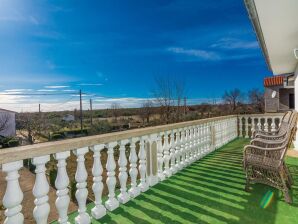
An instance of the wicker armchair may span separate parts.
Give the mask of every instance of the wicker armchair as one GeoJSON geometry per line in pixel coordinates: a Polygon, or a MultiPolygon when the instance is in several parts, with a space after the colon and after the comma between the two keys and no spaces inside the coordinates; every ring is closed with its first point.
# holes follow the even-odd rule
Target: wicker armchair
{"type": "Polygon", "coordinates": [[[244,168],[246,175],[247,180],[245,189],[249,191],[249,183],[261,183],[269,185],[283,191],[286,202],[291,203],[292,201],[289,195],[289,190],[293,182],[291,176],[287,167],[284,161],[287,149],[290,147],[296,134],[297,115],[296,111],[292,117],[291,122],[286,126],[288,127],[287,131],[279,134],[279,139],[269,140],[258,138],[251,141],[251,145],[245,146],[244,151],[244,158],[243,162],[244,168]]]}

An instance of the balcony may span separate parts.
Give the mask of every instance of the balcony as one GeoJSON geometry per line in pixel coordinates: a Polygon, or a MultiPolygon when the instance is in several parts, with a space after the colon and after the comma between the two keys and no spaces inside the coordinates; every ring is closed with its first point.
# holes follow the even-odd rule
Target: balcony
{"type": "Polygon", "coordinates": [[[6,223],[12,224],[23,223],[68,223],[107,223],[296,223],[298,211],[297,199],[298,185],[298,159],[288,158],[287,160],[294,175],[295,185],[292,190],[294,203],[290,205],[285,203],[280,192],[264,185],[254,185],[252,191],[248,193],[244,191],[245,178],[242,168],[242,153],[243,145],[248,143],[248,139],[238,137],[249,137],[252,129],[259,128],[266,130],[277,128],[280,121],[281,114],[267,114],[265,115],[256,115],[230,116],[200,120],[89,137],[39,144],[0,151],[0,162],[6,180],[2,187],[6,191],[3,200],[0,193],[0,199],[6,209],[5,214],[1,213],[1,223],[6,217],[6,223]],[[32,187],[24,186],[24,179],[29,178],[25,175],[26,167],[26,159],[32,159],[35,169],[32,187]],[[49,186],[50,179],[47,173],[51,166],[57,169],[57,175],[54,186],[49,186]],[[75,202],[72,200],[70,179],[75,179],[76,183],[75,202]],[[75,175],[71,174],[69,165],[71,157],[75,158],[75,175]]]}

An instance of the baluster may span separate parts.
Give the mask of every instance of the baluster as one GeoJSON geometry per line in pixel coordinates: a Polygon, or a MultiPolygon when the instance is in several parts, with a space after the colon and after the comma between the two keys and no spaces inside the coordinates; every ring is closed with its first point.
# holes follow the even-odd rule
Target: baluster
{"type": "Polygon", "coordinates": [[[198,138],[199,144],[199,158],[202,158],[203,156],[203,130],[202,132],[203,126],[201,125],[203,124],[199,125],[199,134],[198,138]]]}
{"type": "Polygon", "coordinates": [[[22,167],[23,165],[23,161],[14,161],[16,162],[7,163],[2,165],[2,169],[6,174],[6,179],[5,177],[7,184],[5,194],[3,200],[3,204],[6,209],[5,214],[6,218],[4,222],[4,224],[20,224],[24,223],[24,217],[22,213],[21,214],[22,209],[22,205],[21,205],[23,198],[23,193],[20,187],[19,182],[19,176],[20,176],[18,172],[22,167]]]}
{"type": "Polygon", "coordinates": [[[35,198],[34,203],[35,203],[35,207],[33,211],[33,215],[37,224],[47,224],[48,216],[50,211],[50,207],[48,202],[49,196],[48,198],[49,186],[45,173],[46,169],[45,165],[50,159],[50,155],[45,155],[47,156],[42,156],[33,158],[32,162],[36,167],[35,171],[36,175],[35,183],[33,189],[33,194],[35,198]]]}
{"type": "Polygon", "coordinates": [[[77,200],[79,209],[78,210],[79,213],[75,219],[75,223],[78,224],[87,224],[91,222],[91,219],[89,215],[86,211],[86,203],[88,195],[87,184],[86,180],[88,176],[87,171],[85,165],[85,155],[88,151],[88,147],[83,147],[85,148],[80,148],[73,151],[77,158],[77,168],[75,176],[77,190],[75,195],[77,200]]]}
{"type": "Polygon", "coordinates": [[[182,129],[181,134],[181,151],[180,149],[181,153],[181,168],[182,166],[181,170],[184,166],[185,168],[186,163],[185,162],[185,136],[186,130],[184,129],[182,129]]]}
{"type": "Polygon", "coordinates": [[[179,129],[177,133],[176,131],[176,151],[175,149],[176,155],[176,169],[177,171],[182,169],[183,168],[181,164],[182,162],[181,158],[182,154],[181,149],[182,151],[181,144],[181,135],[182,129],[179,129]]]}
{"type": "Polygon", "coordinates": [[[163,152],[162,143],[162,139],[161,137],[163,133],[160,133],[157,138],[157,151],[158,167],[158,177],[159,181],[163,181],[165,178],[163,171],[163,152]]]}
{"type": "Polygon", "coordinates": [[[242,130],[243,128],[242,121],[242,117],[239,117],[239,137],[243,137],[243,136],[242,132],[243,134],[242,130]]]}
{"type": "Polygon", "coordinates": [[[130,164],[130,168],[129,172],[131,179],[131,188],[129,189],[129,193],[132,198],[133,198],[139,195],[140,193],[140,189],[137,185],[137,174],[138,176],[137,162],[138,158],[136,152],[136,143],[138,140],[138,138],[133,138],[131,139],[130,150],[130,154],[129,158],[130,164]]]}
{"type": "Polygon", "coordinates": [[[118,146],[117,145],[117,142],[112,142],[107,145],[108,151],[108,156],[106,166],[107,172],[107,176],[108,176],[106,181],[109,193],[108,195],[108,199],[105,203],[105,207],[110,211],[112,211],[119,207],[119,202],[115,197],[115,192],[116,180],[115,173],[116,165],[114,157],[114,147],[118,146]]]}
{"type": "Polygon", "coordinates": [[[57,168],[58,168],[57,175],[55,182],[55,186],[57,190],[56,192],[57,198],[55,203],[59,216],[58,222],[61,224],[69,224],[68,219],[68,209],[70,201],[68,186],[69,184],[69,179],[66,168],[67,162],[66,164],[66,160],[70,155],[70,153],[71,152],[68,151],[64,152],[56,153],[54,157],[58,161],[57,168]]]}
{"type": "Polygon", "coordinates": [[[187,128],[185,128],[185,144],[184,148],[185,152],[185,165],[186,167],[189,163],[189,129],[187,128]]]}
{"type": "Polygon", "coordinates": [[[245,117],[244,120],[245,136],[245,138],[248,138],[248,117],[245,117]]]}
{"type": "Polygon", "coordinates": [[[170,170],[171,174],[175,174],[177,172],[177,168],[175,163],[177,156],[175,155],[177,155],[175,150],[176,150],[175,134],[176,132],[176,139],[177,137],[177,130],[172,130],[170,136],[170,154],[171,162],[171,166],[170,170]]]}
{"type": "Polygon", "coordinates": [[[195,147],[194,145],[195,157],[195,161],[199,159],[199,138],[198,127],[200,126],[196,125],[198,126],[195,126],[195,130],[194,141],[195,147]]]}
{"type": "Polygon", "coordinates": [[[139,167],[140,177],[140,182],[139,187],[142,193],[148,190],[149,188],[149,186],[147,182],[146,181],[146,171],[147,163],[146,158],[145,143],[146,137],[142,137],[140,141],[140,146],[139,155],[140,163],[139,167]]]}
{"type": "Polygon", "coordinates": [[[276,121],[274,117],[272,117],[271,130],[273,132],[275,132],[277,130],[276,127],[276,121]]]}
{"type": "Polygon", "coordinates": [[[171,175],[170,167],[169,166],[170,160],[170,156],[169,149],[170,151],[169,140],[169,133],[170,132],[166,131],[164,137],[164,150],[163,148],[164,156],[164,174],[166,177],[170,177],[171,175]]]}
{"type": "Polygon", "coordinates": [[[261,118],[258,118],[258,120],[257,127],[260,132],[262,129],[261,118]]]}
{"type": "Polygon", "coordinates": [[[268,132],[268,118],[266,117],[263,119],[265,120],[264,123],[265,121],[264,126],[264,131],[267,132],[268,132]]]}
{"type": "Polygon", "coordinates": [[[94,158],[92,170],[93,180],[92,190],[93,190],[95,198],[95,206],[91,211],[92,216],[96,219],[99,219],[106,215],[106,209],[102,203],[102,197],[103,187],[102,176],[103,168],[101,162],[101,152],[105,147],[106,146],[104,144],[96,145],[90,148],[94,152],[93,157],[94,158]]]}
{"type": "Polygon", "coordinates": [[[194,144],[193,140],[194,130],[192,126],[189,129],[189,133],[190,131],[189,136],[189,164],[191,164],[194,160],[194,144]]]}
{"type": "Polygon", "coordinates": [[[127,203],[130,199],[130,197],[127,191],[127,181],[128,177],[127,170],[127,159],[125,151],[126,151],[126,146],[129,142],[129,140],[125,139],[127,140],[121,140],[120,142],[120,146],[119,150],[120,154],[118,162],[119,168],[119,174],[118,176],[121,188],[120,189],[120,193],[117,198],[118,198],[119,202],[123,204],[127,203]]]}
{"type": "Polygon", "coordinates": [[[253,117],[251,117],[251,137],[253,137],[255,130],[256,132],[255,125],[255,118],[253,117]]]}

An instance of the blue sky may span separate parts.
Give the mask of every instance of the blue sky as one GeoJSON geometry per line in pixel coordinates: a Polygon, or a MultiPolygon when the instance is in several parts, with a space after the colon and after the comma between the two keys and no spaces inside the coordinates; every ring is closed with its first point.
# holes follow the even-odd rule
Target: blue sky
{"type": "Polygon", "coordinates": [[[263,78],[270,75],[258,44],[246,11],[243,1],[235,0],[202,1],[194,0],[160,0],[142,1],[138,0],[80,1],[44,1],[0,0],[0,93],[66,93],[60,96],[16,96],[0,95],[0,107],[17,110],[36,110],[40,102],[44,111],[77,107],[77,96],[72,92],[81,89],[88,94],[84,96],[86,107],[88,98],[94,98],[96,108],[109,107],[110,103],[116,101],[126,106],[137,106],[144,98],[151,98],[156,76],[171,76],[186,83],[188,98],[205,100],[221,97],[224,91],[236,87],[244,91],[254,88],[262,88],[263,78]]]}

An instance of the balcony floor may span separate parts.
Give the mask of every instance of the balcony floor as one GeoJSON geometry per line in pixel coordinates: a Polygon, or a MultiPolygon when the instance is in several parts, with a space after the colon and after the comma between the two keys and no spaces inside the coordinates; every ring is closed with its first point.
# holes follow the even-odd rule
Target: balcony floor
{"type": "MultiPolygon", "coordinates": [[[[258,184],[252,186],[252,191],[248,193],[244,191],[245,178],[242,168],[242,154],[243,146],[249,142],[244,139],[238,139],[202,159],[163,182],[158,184],[135,199],[129,202],[125,205],[121,205],[117,210],[109,213],[103,218],[98,221],[94,220],[92,223],[154,223],[175,223],[179,224],[192,223],[263,223],[297,223],[298,215],[298,159],[288,158],[287,161],[292,173],[295,172],[295,185],[292,190],[293,198],[293,204],[289,205],[284,202],[283,195],[279,191],[267,186],[258,184]],[[269,202],[262,206],[263,198],[271,191],[273,192],[273,196],[269,202]]],[[[76,214],[72,214],[71,218],[72,223],[76,214]]]]}

